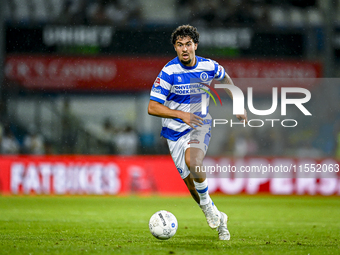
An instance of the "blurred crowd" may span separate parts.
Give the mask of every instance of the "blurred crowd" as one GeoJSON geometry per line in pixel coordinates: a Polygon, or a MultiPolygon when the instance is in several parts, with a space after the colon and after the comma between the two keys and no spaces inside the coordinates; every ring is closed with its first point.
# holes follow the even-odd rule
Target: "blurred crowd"
{"type": "Polygon", "coordinates": [[[26,154],[39,155],[43,155],[51,153],[50,149],[50,145],[39,132],[38,133],[34,127],[30,128],[29,131],[25,130],[19,130],[18,126],[17,126],[12,123],[8,122],[2,123],[0,121],[0,148],[1,154],[10,155],[26,154]]]}
{"type": "Polygon", "coordinates": [[[93,128],[91,134],[98,138],[102,143],[106,144],[109,148],[109,154],[126,155],[135,155],[140,153],[139,148],[139,137],[137,133],[131,125],[125,125],[121,127],[116,127],[110,119],[111,118],[105,118],[102,123],[101,127],[95,131],[93,128]]]}
{"type": "MultiPolygon", "coordinates": [[[[8,24],[24,26],[47,24],[70,25],[86,25],[137,26],[150,25],[152,12],[145,13],[145,8],[150,8],[150,3],[155,3],[153,7],[155,15],[162,7],[162,3],[169,2],[172,9],[168,12],[174,14],[170,25],[188,23],[201,27],[227,27],[250,26],[302,26],[306,24],[319,25],[323,23],[320,6],[321,0],[213,0],[206,1],[198,0],[167,0],[161,1],[151,0],[147,1],[139,0],[0,0],[4,3],[6,20],[8,24]]],[[[97,124],[95,128],[84,129],[77,115],[73,113],[66,99],[58,119],[61,131],[59,141],[52,141],[41,133],[39,128],[33,125],[27,128],[20,128],[14,120],[8,121],[0,118],[0,154],[23,154],[46,155],[52,154],[103,153],[122,155],[149,154],[169,154],[165,139],[150,139],[146,147],[142,138],[143,134],[139,134],[130,123],[119,126],[111,119],[103,116],[102,122],[97,124]],[[94,138],[96,142],[90,146],[83,141],[87,135],[94,138]],[[82,137],[79,130],[83,130],[82,137]],[[86,149],[79,149],[80,145],[86,149]]],[[[294,132],[284,128],[277,128],[270,130],[258,129],[231,130],[225,137],[220,149],[221,154],[239,157],[258,155],[272,156],[277,155],[284,155],[304,157],[340,156],[340,116],[329,116],[314,128],[306,127],[294,132]]],[[[336,3],[335,8],[340,6],[336,3]]]]}
{"type": "Polygon", "coordinates": [[[64,2],[62,7],[61,14],[56,17],[55,23],[59,24],[90,25],[110,25],[121,26],[128,25],[137,24],[141,22],[141,17],[140,8],[139,4],[137,0],[100,0],[94,1],[88,0],[84,0],[76,1],[68,0],[64,2]]]}
{"type": "MultiPolygon", "coordinates": [[[[213,156],[232,156],[236,157],[257,156],[293,156],[304,158],[308,158],[333,157],[340,158],[340,115],[335,119],[326,119],[317,129],[305,127],[292,131],[288,128],[278,127],[269,130],[265,129],[246,128],[236,129],[228,129],[224,139],[219,149],[220,153],[213,156]]],[[[25,130],[10,122],[0,122],[0,152],[4,155],[17,155],[21,154],[42,155],[65,154],[79,154],[78,143],[80,139],[78,131],[79,127],[73,120],[68,122],[64,119],[63,128],[68,132],[63,132],[59,141],[53,143],[47,139],[33,126],[25,130]]],[[[153,146],[153,150],[146,150],[143,145],[141,140],[141,136],[131,125],[115,126],[110,118],[105,118],[98,128],[87,130],[91,136],[95,137],[99,143],[96,149],[100,152],[100,146],[105,148],[104,154],[117,155],[160,154],[168,154],[165,138],[158,139],[153,146]]],[[[214,146],[217,141],[212,141],[214,146]]]]}
{"type": "MultiPolygon", "coordinates": [[[[78,141],[79,143],[79,132],[76,130],[80,127],[74,124],[74,119],[71,121],[64,119],[63,126],[64,131],[58,141],[51,142],[47,139],[33,126],[27,130],[19,127],[16,123],[5,122],[5,123],[0,122],[0,154],[5,155],[45,155],[62,154],[66,155],[79,154],[78,141]]],[[[108,119],[105,119],[102,126],[96,131],[89,131],[90,135],[94,136],[105,149],[105,154],[124,155],[134,155],[141,153],[140,148],[139,137],[136,131],[129,125],[118,128],[113,126],[112,122],[108,119]]]]}
{"type": "Polygon", "coordinates": [[[274,25],[301,25],[301,22],[314,22],[320,18],[316,3],[316,1],[300,0],[302,1],[290,0],[279,1],[277,0],[233,0],[229,1],[221,0],[202,1],[192,0],[180,0],[178,3],[176,12],[181,14],[178,16],[183,18],[182,22],[190,23],[199,26],[223,27],[228,26],[267,26],[270,24],[274,23],[274,25]]]}
{"type": "Polygon", "coordinates": [[[249,128],[236,130],[234,129],[227,135],[221,148],[222,154],[236,157],[255,156],[263,155],[266,156],[287,156],[303,158],[309,158],[332,157],[340,158],[340,119],[333,122],[329,121],[323,124],[318,129],[307,128],[291,131],[287,128],[283,128],[277,127],[273,129],[269,130],[253,129],[249,128]]]}
{"type": "Polygon", "coordinates": [[[140,6],[138,0],[4,0],[6,20],[10,23],[25,25],[36,24],[44,24],[48,23],[68,25],[101,25],[105,24],[118,25],[129,25],[130,22],[137,22],[141,19],[140,14],[140,6]]]}
{"type": "MultiPolygon", "coordinates": [[[[243,25],[250,26],[254,25],[265,26],[271,25],[284,26],[299,26],[307,23],[315,25],[320,25],[322,21],[322,16],[317,0],[211,0],[207,1],[193,0],[162,0],[166,3],[167,9],[170,5],[169,13],[172,13],[171,24],[186,23],[190,23],[197,26],[234,26],[243,25]]],[[[128,0],[4,0],[6,19],[8,23],[25,25],[50,23],[68,25],[103,25],[126,26],[138,26],[147,24],[151,21],[155,20],[153,16],[162,10],[162,6],[156,1],[128,0]],[[154,12],[146,11],[151,6],[154,12]]],[[[162,24],[162,20],[157,20],[162,24]]]]}

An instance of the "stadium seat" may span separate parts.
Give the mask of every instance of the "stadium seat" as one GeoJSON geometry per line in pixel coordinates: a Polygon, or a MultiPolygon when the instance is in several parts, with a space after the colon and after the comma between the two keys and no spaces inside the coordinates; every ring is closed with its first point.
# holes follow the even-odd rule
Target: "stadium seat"
{"type": "Polygon", "coordinates": [[[28,1],[26,0],[13,0],[14,6],[15,4],[13,16],[14,21],[23,22],[25,23],[30,21],[31,15],[31,7],[28,1]]]}
{"type": "Polygon", "coordinates": [[[286,11],[282,8],[276,7],[271,7],[269,13],[269,17],[271,24],[275,25],[273,26],[278,26],[282,27],[283,26],[287,26],[288,24],[287,19],[287,15],[286,11]]]}
{"type": "Polygon", "coordinates": [[[32,19],[35,21],[40,22],[44,22],[48,21],[49,17],[50,17],[49,14],[47,6],[48,4],[48,0],[32,0],[32,19]]]}
{"type": "Polygon", "coordinates": [[[290,8],[289,12],[290,20],[290,25],[294,27],[302,27],[305,23],[304,16],[302,10],[298,8],[290,8]]]}
{"type": "Polygon", "coordinates": [[[5,20],[7,21],[11,21],[13,17],[12,18],[13,13],[12,15],[12,11],[9,1],[11,0],[4,0],[4,4],[3,2],[4,8],[4,12],[5,20]]]}
{"type": "Polygon", "coordinates": [[[64,0],[50,0],[51,8],[50,14],[53,19],[57,18],[60,14],[64,4],[64,0]]]}
{"type": "Polygon", "coordinates": [[[314,8],[310,8],[306,11],[307,21],[311,26],[321,26],[323,23],[323,19],[319,9],[314,8]]]}

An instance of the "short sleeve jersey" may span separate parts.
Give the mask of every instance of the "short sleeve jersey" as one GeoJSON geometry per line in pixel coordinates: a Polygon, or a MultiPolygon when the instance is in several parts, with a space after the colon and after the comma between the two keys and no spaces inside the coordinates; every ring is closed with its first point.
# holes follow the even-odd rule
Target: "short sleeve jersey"
{"type": "MultiPolygon", "coordinates": [[[[195,66],[191,67],[186,66],[181,63],[178,57],[175,58],[165,65],[157,77],[152,87],[150,95],[150,99],[165,105],[170,109],[193,113],[205,119],[211,119],[209,112],[209,101],[210,95],[206,92],[210,90],[210,85],[213,79],[218,80],[222,80],[225,76],[225,69],[215,61],[201,57],[196,56],[196,62],[195,66]],[[202,110],[202,99],[206,98],[205,103],[207,109],[202,110]]],[[[162,118],[162,127],[161,136],[162,136],[173,141],[176,141],[182,136],[189,132],[192,128],[180,119],[162,118]]]]}

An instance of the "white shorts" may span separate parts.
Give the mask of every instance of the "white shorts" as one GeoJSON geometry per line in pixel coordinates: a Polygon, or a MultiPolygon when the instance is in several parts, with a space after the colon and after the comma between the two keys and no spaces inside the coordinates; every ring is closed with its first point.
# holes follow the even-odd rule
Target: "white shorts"
{"type": "Polygon", "coordinates": [[[181,137],[176,141],[174,141],[167,139],[168,144],[171,156],[180,175],[183,180],[191,173],[187,166],[185,162],[185,151],[189,148],[197,148],[201,149],[204,153],[205,156],[209,145],[211,134],[211,122],[208,124],[206,124],[201,127],[197,127],[197,129],[193,129],[188,133],[181,137]]]}

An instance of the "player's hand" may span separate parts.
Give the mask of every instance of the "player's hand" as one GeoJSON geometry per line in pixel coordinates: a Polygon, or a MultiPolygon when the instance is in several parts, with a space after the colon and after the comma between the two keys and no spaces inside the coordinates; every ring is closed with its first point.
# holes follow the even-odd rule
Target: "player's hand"
{"type": "Polygon", "coordinates": [[[236,116],[240,121],[241,122],[243,123],[244,121],[246,125],[248,123],[247,116],[247,112],[244,108],[244,114],[242,115],[236,115],[236,116]]]}
{"type": "Polygon", "coordinates": [[[188,125],[194,129],[197,129],[194,126],[194,125],[201,126],[203,125],[203,118],[192,113],[184,112],[183,113],[183,117],[181,119],[188,125]]]}

